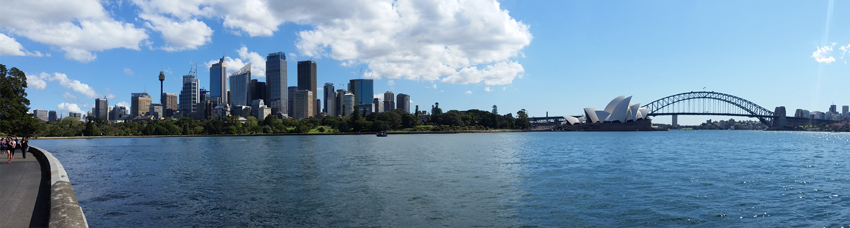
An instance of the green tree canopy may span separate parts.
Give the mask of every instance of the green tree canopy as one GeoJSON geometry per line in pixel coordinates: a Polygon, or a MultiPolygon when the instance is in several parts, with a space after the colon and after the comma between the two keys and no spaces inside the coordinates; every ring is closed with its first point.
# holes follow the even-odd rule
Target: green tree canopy
{"type": "Polygon", "coordinates": [[[0,130],[10,135],[21,136],[33,136],[38,130],[40,123],[28,113],[30,102],[26,97],[27,79],[25,73],[14,67],[7,71],[6,65],[0,64],[0,130]]]}

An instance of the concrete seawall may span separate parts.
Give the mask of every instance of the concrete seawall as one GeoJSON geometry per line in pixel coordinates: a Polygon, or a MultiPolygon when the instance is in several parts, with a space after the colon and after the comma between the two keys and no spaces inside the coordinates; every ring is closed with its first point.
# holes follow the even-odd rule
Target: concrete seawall
{"type": "Polygon", "coordinates": [[[79,205],[67,174],[61,163],[52,154],[41,148],[31,146],[29,152],[37,157],[41,166],[43,179],[49,177],[50,189],[50,198],[49,202],[50,208],[49,227],[88,227],[87,221],[81,207],[79,205]]]}

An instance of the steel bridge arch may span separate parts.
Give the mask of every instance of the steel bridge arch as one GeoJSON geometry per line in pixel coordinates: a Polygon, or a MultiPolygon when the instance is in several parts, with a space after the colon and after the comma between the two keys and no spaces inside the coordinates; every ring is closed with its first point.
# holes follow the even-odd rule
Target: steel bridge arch
{"type": "Polygon", "coordinates": [[[759,119],[759,121],[766,125],[771,126],[774,114],[775,113],[748,100],[733,95],[711,91],[692,91],[669,96],[656,100],[645,105],[642,107],[650,109],[648,116],[671,115],[716,115],[739,116],[753,117],[759,119]],[[725,103],[741,109],[743,112],[736,113],[711,111],[695,112],[671,112],[665,108],[672,109],[673,105],[682,102],[691,100],[695,100],[704,102],[708,100],[712,100],[721,101],[725,103]]]}

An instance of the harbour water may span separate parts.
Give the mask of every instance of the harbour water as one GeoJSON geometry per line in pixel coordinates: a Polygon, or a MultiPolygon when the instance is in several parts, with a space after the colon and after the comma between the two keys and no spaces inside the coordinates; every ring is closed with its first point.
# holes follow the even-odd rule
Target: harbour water
{"type": "Polygon", "coordinates": [[[78,199],[91,227],[219,227],[223,226],[276,227],[345,227],[354,226],[421,227],[603,226],[678,227],[692,225],[711,227],[830,227],[850,225],[850,134],[836,133],[733,131],[670,131],[666,132],[551,132],[408,135],[391,135],[383,139],[371,135],[128,138],[33,140],[31,144],[49,150],[60,160],[68,172],[78,199]]]}

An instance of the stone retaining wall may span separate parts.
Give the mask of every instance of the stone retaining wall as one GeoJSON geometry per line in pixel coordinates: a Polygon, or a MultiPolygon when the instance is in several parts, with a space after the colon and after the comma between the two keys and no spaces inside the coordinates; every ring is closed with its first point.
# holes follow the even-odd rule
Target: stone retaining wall
{"type": "Polygon", "coordinates": [[[79,205],[67,174],[61,163],[50,153],[38,147],[31,146],[29,152],[38,158],[42,166],[42,172],[49,171],[50,185],[50,210],[49,227],[88,227],[87,221],[81,207],[79,205]],[[49,170],[45,168],[49,166],[49,170]]]}

